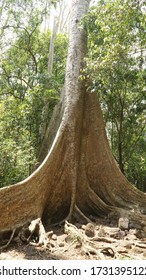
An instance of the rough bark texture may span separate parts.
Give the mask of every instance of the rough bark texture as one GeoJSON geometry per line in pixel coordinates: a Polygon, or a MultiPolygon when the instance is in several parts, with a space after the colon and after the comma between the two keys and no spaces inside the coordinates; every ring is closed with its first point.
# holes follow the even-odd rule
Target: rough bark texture
{"type": "MultiPolygon", "coordinates": [[[[40,218],[46,220],[48,224],[55,223],[65,219],[69,219],[75,213],[83,217],[94,215],[107,215],[112,219],[117,219],[120,217],[126,217],[130,219],[131,225],[138,223],[142,228],[146,223],[146,217],[144,214],[146,210],[146,195],[138,190],[128,182],[121,172],[111,153],[108,143],[105,131],[105,126],[96,93],[87,92],[85,82],[79,79],[81,69],[86,51],[86,31],[79,24],[81,16],[84,16],[88,10],[89,0],[72,0],[72,9],[70,39],[67,63],[65,88],[62,97],[62,112],[57,123],[57,131],[53,142],[45,159],[38,169],[29,177],[18,184],[0,189],[0,232],[3,232],[19,228],[31,221],[40,218]]],[[[48,141],[48,135],[45,140],[48,141]]]]}

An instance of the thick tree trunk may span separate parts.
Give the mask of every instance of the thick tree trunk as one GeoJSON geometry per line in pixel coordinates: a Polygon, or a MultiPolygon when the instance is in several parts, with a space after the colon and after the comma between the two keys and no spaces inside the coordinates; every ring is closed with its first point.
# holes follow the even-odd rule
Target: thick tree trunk
{"type": "Polygon", "coordinates": [[[86,31],[79,24],[81,16],[84,16],[88,10],[89,0],[72,0],[72,6],[71,27],[69,49],[67,63],[65,89],[62,95],[62,101],[61,112],[57,126],[57,131],[53,142],[45,159],[38,169],[29,177],[24,181],[12,186],[6,187],[0,190],[0,232],[2,232],[19,228],[37,218],[42,218],[51,224],[62,220],[71,218],[73,213],[79,214],[83,217],[91,215],[107,215],[117,219],[121,216],[128,217],[130,221],[139,223],[142,228],[146,222],[146,216],[142,214],[146,209],[146,195],[135,188],[128,182],[121,172],[111,153],[108,143],[105,131],[105,126],[97,97],[95,93],[91,93],[86,90],[86,83],[79,78],[82,65],[86,51],[86,31]]]}

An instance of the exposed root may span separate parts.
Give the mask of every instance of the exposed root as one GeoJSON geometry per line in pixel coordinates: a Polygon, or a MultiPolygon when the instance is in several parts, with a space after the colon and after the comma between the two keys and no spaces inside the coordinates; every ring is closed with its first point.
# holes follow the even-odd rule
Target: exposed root
{"type": "Polygon", "coordinates": [[[104,255],[100,252],[94,248],[93,248],[90,246],[85,246],[84,249],[85,254],[89,256],[90,258],[90,260],[91,258],[92,260],[91,255],[96,255],[97,257],[97,259],[101,260],[105,260],[104,255]]]}
{"type": "Polygon", "coordinates": [[[23,228],[19,235],[19,236],[21,240],[22,241],[26,243],[30,243],[30,242],[33,236],[35,240],[35,242],[31,242],[31,244],[36,245],[44,245],[46,248],[47,242],[47,235],[44,227],[40,218],[33,220],[27,228],[27,226],[23,228]],[[37,240],[37,244],[36,242],[37,240]]]}
{"type": "Polygon", "coordinates": [[[82,233],[78,231],[77,227],[76,226],[72,224],[67,221],[66,220],[64,228],[64,232],[70,236],[70,238],[71,242],[78,241],[80,241],[82,244],[84,241],[84,237],[82,233]]]}
{"type": "Polygon", "coordinates": [[[146,249],[146,244],[138,243],[136,243],[135,246],[143,249],[146,249]]]}
{"type": "Polygon", "coordinates": [[[80,210],[77,206],[76,204],[75,206],[75,210],[79,216],[80,215],[87,223],[92,223],[92,221],[80,210]]]}
{"type": "Polygon", "coordinates": [[[74,208],[74,212],[70,211],[67,217],[59,222],[58,224],[58,222],[50,225],[54,226],[61,225],[62,225],[68,221],[71,222],[73,216],[74,214],[76,218],[76,215],[84,220],[88,223],[92,223],[91,219],[90,219],[79,209],[77,205],[75,205],[74,208]]]}
{"type": "MultiPolygon", "coordinates": [[[[63,249],[63,253],[68,252],[66,251],[70,251],[68,250],[72,247],[71,246],[75,244],[76,240],[74,240],[70,245],[69,243],[68,249],[67,247],[64,251],[63,249]]],[[[82,242],[81,245],[82,247],[82,242]]]]}
{"type": "Polygon", "coordinates": [[[78,230],[76,226],[73,225],[66,221],[64,229],[65,233],[68,234],[69,240],[71,243],[68,247],[67,251],[74,243],[77,243],[76,247],[77,246],[82,247],[82,251],[87,255],[90,257],[92,256],[90,255],[97,255],[97,258],[103,260],[104,260],[104,257],[101,251],[100,253],[95,245],[95,243],[90,240],[87,236],[83,234],[78,230]]]}
{"type": "Polygon", "coordinates": [[[12,240],[16,231],[16,229],[13,229],[12,233],[11,234],[10,238],[6,244],[0,247],[0,250],[6,249],[8,247],[12,240]]]}
{"type": "Polygon", "coordinates": [[[39,243],[38,241],[39,245],[44,245],[46,248],[47,242],[47,237],[45,229],[42,223],[41,218],[39,221],[39,243]]]}
{"type": "Polygon", "coordinates": [[[52,231],[48,232],[47,233],[47,237],[50,239],[52,236],[54,232],[52,231]]]}
{"type": "Polygon", "coordinates": [[[96,213],[99,217],[99,215],[102,216],[108,215],[112,210],[113,212],[113,207],[108,205],[96,194],[94,190],[89,187],[88,190],[89,205],[93,208],[94,213],[96,213]]]}
{"type": "Polygon", "coordinates": [[[111,238],[101,237],[95,236],[97,237],[93,237],[92,240],[93,241],[103,242],[107,243],[111,243],[111,244],[116,242],[115,239],[111,238]]]}

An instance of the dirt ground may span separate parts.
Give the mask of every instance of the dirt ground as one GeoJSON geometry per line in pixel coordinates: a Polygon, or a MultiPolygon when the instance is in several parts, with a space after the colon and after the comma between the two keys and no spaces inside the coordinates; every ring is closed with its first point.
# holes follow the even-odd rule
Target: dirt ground
{"type": "Polygon", "coordinates": [[[18,237],[13,239],[9,246],[5,249],[0,249],[0,260],[18,260],[22,259],[31,260],[72,260],[98,260],[113,259],[146,260],[146,233],[139,229],[126,229],[126,225],[124,226],[115,226],[107,222],[107,220],[96,220],[96,222],[92,223],[83,224],[77,223],[73,225],[67,222],[63,225],[52,228],[47,228],[47,244],[43,245],[39,245],[36,241],[36,237],[32,236],[31,242],[25,245],[18,237]]]}

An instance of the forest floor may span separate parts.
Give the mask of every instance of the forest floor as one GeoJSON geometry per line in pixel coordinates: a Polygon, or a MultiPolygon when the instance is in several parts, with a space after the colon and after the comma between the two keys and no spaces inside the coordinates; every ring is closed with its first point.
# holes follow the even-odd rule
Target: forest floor
{"type": "Polygon", "coordinates": [[[7,248],[0,251],[0,260],[55,260],[98,260],[96,259],[104,260],[113,259],[142,260],[146,260],[146,237],[141,230],[131,229],[120,229],[120,227],[108,224],[106,220],[96,220],[96,222],[92,224],[91,223],[85,224],[76,223],[76,224],[65,223],[64,226],[57,226],[52,229],[47,229],[48,234],[46,246],[42,246],[38,245],[35,241],[35,237],[32,237],[31,243],[25,244],[17,238],[13,240],[7,248]]]}

